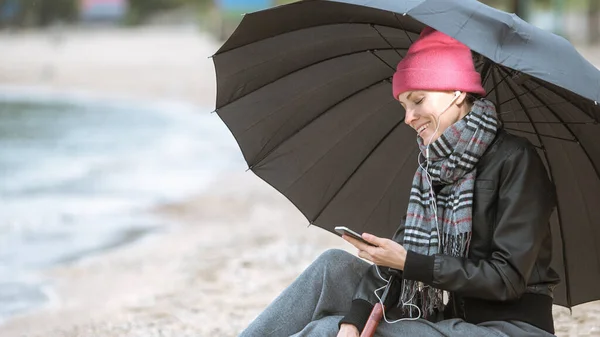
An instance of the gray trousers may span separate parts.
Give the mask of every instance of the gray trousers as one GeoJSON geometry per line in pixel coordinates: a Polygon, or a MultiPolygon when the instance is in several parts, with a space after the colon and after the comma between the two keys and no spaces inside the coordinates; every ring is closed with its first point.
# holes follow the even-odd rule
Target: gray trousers
{"type": "MultiPolygon", "coordinates": [[[[336,336],[339,330],[338,325],[339,321],[350,309],[352,299],[356,287],[369,266],[366,262],[344,251],[332,249],[325,252],[318,258],[287,288],[241,333],[240,337],[311,336],[336,336]]],[[[529,324],[517,321],[493,321],[475,325],[459,319],[450,319],[435,323],[420,319],[413,321],[402,321],[394,324],[390,324],[382,320],[378,327],[376,336],[383,337],[424,336],[458,336],[463,337],[476,336],[480,337],[535,336],[545,337],[553,335],[529,324]]]]}

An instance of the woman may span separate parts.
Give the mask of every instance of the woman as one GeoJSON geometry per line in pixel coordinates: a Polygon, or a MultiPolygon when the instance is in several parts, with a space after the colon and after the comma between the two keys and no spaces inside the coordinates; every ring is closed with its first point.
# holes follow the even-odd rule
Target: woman
{"type": "Polygon", "coordinates": [[[416,131],[421,154],[413,181],[407,213],[393,239],[380,238],[366,233],[362,235],[373,247],[343,235],[344,239],[357,247],[359,257],[371,261],[371,265],[343,251],[329,250],[316,260],[243,332],[241,336],[358,336],[378,298],[373,291],[384,286],[392,273],[399,275],[397,305],[387,306],[386,319],[377,329],[377,336],[551,336],[554,332],[552,313],[552,291],[559,281],[558,275],[550,268],[552,247],[549,219],[555,205],[555,190],[533,145],[526,140],[509,134],[501,128],[492,102],[475,97],[486,95],[479,74],[475,71],[470,50],[458,41],[430,28],[425,28],[398,66],[393,78],[393,93],[405,110],[405,122],[416,131]],[[391,323],[390,316],[403,317],[401,321],[391,323]]]}

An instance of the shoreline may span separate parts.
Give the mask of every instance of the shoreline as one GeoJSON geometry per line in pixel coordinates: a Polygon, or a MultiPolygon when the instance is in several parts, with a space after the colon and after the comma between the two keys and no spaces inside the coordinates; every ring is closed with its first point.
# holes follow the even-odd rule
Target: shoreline
{"type": "Polygon", "coordinates": [[[178,106],[190,109],[206,108],[206,113],[210,113],[214,108],[210,106],[211,101],[194,101],[182,98],[156,97],[149,97],[138,95],[119,92],[99,91],[87,88],[80,88],[76,89],[68,88],[57,88],[51,85],[28,84],[8,84],[0,82],[0,99],[17,100],[30,100],[37,103],[58,102],[66,101],[69,102],[94,102],[105,103],[110,102],[116,104],[132,105],[143,108],[178,106]]]}
{"type": "Polygon", "coordinates": [[[58,298],[56,302],[34,311],[14,317],[0,327],[0,335],[53,336],[80,336],[92,331],[98,336],[128,336],[133,333],[154,337],[160,329],[167,335],[179,336],[191,333],[198,335],[234,336],[315,258],[323,251],[330,248],[339,248],[351,251],[351,247],[339,238],[317,227],[306,228],[307,221],[287,200],[251,172],[244,174],[225,173],[216,179],[207,193],[201,194],[185,202],[160,206],[150,211],[171,221],[173,225],[164,233],[68,264],[51,268],[43,274],[56,280],[54,284],[58,298]],[[235,270],[236,276],[230,276],[230,270],[235,270]],[[242,186],[243,194],[236,191],[242,186]]]}

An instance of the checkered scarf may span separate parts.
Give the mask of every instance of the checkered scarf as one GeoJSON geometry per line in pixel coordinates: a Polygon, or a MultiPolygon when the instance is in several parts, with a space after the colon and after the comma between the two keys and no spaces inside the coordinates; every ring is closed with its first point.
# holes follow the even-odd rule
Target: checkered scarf
{"type": "MultiPolygon", "coordinates": [[[[496,118],[496,111],[492,102],[483,99],[475,102],[470,113],[460,120],[446,129],[440,137],[430,145],[430,163],[428,168],[424,162],[417,170],[413,180],[407,212],[403,244],[406,249],[425,255],[441,254],[466,258],[468,252],[472,228],[472,211],[474,184],[477,172],[475,168],[479,160],[495,137],[499,123],[496,118]],[[444,185],[437,197],[437,214],[438,222],[441,232],[438,236],[438,229],[434,220],[435,215],[431,206],[432,202],[431,187],[426,174],[425,167],[435,185],[444,185]],[[438,237],[442,241],[438,251],[438,237]]],[[[436,309],[444,309],[442,290],[431,287],[426,287],[419,281],[403,280],[402,303],[420,304],[422,314],[425,318],[436,309]]],[[[419,136],[418,141],[421,152],[425,156],[426,147],[419,136]]]]}

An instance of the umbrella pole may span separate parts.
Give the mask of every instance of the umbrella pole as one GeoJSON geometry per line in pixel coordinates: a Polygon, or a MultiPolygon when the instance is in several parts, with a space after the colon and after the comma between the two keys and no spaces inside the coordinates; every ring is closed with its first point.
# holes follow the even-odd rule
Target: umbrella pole
{"type": "Polygon", "coordinates": [[[374,307],[362,332],[359,337],[373,337],[381,319],[383,316],[383,307],[381,303],[377,303],[374,307]]]}
{"type": "Polygon", "coordinates": [[[378,326],[383,316],[384,312],[384,308],[382,303],[386,303],[387,298],[389,294],[392,290],[393,285],[395,282],[397,275],[396,273],[392,273],[390,277],[389,281],[385,289],[380,302],[376,303],[370,314],[366,324],[360,336],[361,337],[373,337],[378,326]]]}

